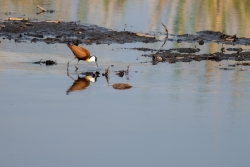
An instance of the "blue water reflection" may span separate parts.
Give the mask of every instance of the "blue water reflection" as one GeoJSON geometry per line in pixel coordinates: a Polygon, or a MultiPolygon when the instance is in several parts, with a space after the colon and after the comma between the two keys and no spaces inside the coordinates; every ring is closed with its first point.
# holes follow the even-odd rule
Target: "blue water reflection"
{"type": "MultiPolygon", "coordinates": [[[[19,43],[1,39],[0,50],[0,166],[18,167],[71,166],[89,166],[93,167],[106,166],[141,166],[145,167],[158,166],[191,166],[222,167],[249,166],[250,138],[248,131],[250,124],[249,106],[250,82],[249,67],[242,67],[247,70],[242,72],[238,66],[236,70],[224,71],[217,68],[224,67],[233,62],[227,61],[218,62],[206,61],[186,63],[179,62],[175,64],[161,63],[154,66],[149,63],[142,63],[151,59],[141,56],[142,52],[123,48],[139,47],[160,48],[162,42],[150,44],[135,43],[122,45],[117,44],[109,45],[92,45],[86,46],[93,54],[98,55],[99,66],[102,73],[110,64],[115,65],[110,69],[109,82],[101,75],[96,82],[88,82],[86,88],[66,95],[66,91],[76,82],[67,76],[67,62],[72,59],[72,54],[65,44],[19,43]],[[57,60],[58,65],[49,67],[31,64],[31,62],[42,59],[57,60]],[[125,69],[131,63],[130,79],[121,78],[115,75],[115,71],[125,69]],[[130,83],[133,87],[128,90],[114,90],[111,85],[118,82],[130,83]]],[[[221,32],[224,28],[226,33],[249,37],[247,29],[249,17],[249,1],[201,1],[137,0],[109,0],[105,1],[93,0],[54,1],[0,0],[0,18],[23,16],[41,20],[48,19],[55,20],[75,21],[79,20],[83,23],[95,24],[114,29],[123,30],[125,24],[129,24],[128,30],[138,32],[165,31],[159,22],[166,24],[171,34],[191,33],[207,29],[221,32]],[[47,13],[36,15],[38,4],[47,9],[54,9],[55,13],[47,13]]],[[[200,48],[203,53],[219,51],[221,46],[217,44],[206,44],[200,48]]],[[[95,64],[81,62],[78,67],[80,72],[96,70],[95,64]]],[[[163,49],[178,47],[194,47],[194,44],[167,42],[163,49]]],[[[71,65],[69,75],[77,81],[78,75],[71,65]]]]}

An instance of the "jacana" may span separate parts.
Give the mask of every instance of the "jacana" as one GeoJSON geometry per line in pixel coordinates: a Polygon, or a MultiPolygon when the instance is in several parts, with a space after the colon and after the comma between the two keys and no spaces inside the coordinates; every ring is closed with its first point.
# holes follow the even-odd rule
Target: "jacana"
{"type": "Polygon", "coordinates": [[[78,68],[77,66],[80,60],[82,60],[88,62],[95,62],[97,67],[98,67],[97,61],[97,57],[95,56],[91,56],[89,51],[86,49],[82,47],[81,47],[71,44],[68,43],[67,46],[70,48],[74,55],[75,56],[73,60],[72,58],[72,60],[68,62],[68,66],[69,64],[69,63],[75,59],[78,59],[78,61],[76,65],[75,64],[76,70],[77,72],[78,68]]]}

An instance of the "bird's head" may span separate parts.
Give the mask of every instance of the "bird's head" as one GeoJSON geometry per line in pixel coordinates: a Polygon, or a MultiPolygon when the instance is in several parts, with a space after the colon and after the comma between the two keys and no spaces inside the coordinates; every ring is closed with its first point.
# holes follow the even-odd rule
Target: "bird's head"
{"type": "Polygon", "coordinates": [[[97,61],[97,57],[95,56],[91,56],[88,58],[89,59],[85,61],[90,62],[95,62],[97,67],[98,67],[97,61]]]}

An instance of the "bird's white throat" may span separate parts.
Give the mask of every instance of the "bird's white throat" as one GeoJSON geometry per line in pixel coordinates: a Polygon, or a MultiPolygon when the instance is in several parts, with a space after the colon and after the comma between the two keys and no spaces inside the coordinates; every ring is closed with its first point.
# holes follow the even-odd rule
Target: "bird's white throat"
{"type": "Polygon", "coordinates": [[[89,62],[96,62],[96,57],[94,56],[92,56],[85,61],[89,62]]]}
{"type": "Polygon", "coordinates": [[[85,78],[90,81],[92,82],[96,82],[96,78],[92,76],[86,76],[85,78]]]}

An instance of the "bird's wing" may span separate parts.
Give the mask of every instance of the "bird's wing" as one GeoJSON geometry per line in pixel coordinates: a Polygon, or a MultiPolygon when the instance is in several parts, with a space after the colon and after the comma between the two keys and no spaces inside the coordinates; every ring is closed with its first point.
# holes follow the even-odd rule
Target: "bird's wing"
{"type": "Polygon", "coordinates": [[[84,60],[88,58],[89,56],[90,58],[90,53],[87,49],[74,45],[72,45],[68,44],[68,46],[72,51],[76,58],[83,59],[84,60]]]}

